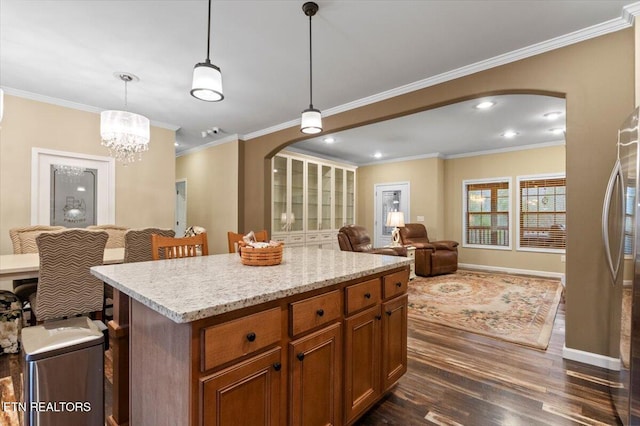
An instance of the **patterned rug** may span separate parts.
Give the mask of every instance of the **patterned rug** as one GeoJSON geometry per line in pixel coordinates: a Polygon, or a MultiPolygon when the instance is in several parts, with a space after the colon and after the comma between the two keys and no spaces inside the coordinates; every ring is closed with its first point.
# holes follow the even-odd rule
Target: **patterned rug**
{"type": "Polygon", "coordinates": [[[418,316],[428,321],[544,350],[548,346],[558,305],[561,298],[563,289],[559,280],[484,272],[458,271],[457,273],[432,277],[418,277],[409,283],[409,314],[418,316]]]}
{"type": "MultiPolygon", "coordinates": [[[[14,392],[14,388],[12,378],[10,376],[0,379],[0,402],[17,402],[14,392]]],[[[12,410],[2,410],[2,406],[0,406],[0,425],[13,426],[19,426],[19,412],[12,410]]]]}

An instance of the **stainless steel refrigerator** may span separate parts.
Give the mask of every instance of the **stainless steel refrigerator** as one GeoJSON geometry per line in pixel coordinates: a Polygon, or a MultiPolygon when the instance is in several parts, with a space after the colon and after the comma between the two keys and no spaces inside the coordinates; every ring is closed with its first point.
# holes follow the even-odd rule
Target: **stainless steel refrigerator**
{"type": "Polygon", "coordinates": [[[610,277],[614,290],[612,301],[610,323],[610,346],[613,351],[619,353],[619,369],[611,370],[610,377],[611,382],[610,388],[613,401],[618,414],[624,425],[640,425],[640,232],[637,232],[640,224],[640,209],[638,172],[640,168],[640,155],[638,144],[639,109],[637,108],[623,123],[618,132],[617,150],[618,154],[607,188],[603,209],[603,237],[605,249],[605,255],[610,272],[610,277]]]}

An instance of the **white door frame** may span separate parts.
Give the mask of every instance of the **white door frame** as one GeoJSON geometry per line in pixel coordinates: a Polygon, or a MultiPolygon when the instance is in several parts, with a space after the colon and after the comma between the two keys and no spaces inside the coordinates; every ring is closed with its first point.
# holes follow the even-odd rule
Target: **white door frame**
{"type": "Polygon", "coordinates": [[[374,241],[373,243],[376,248],[391,244],[391,235],[390,231],[385,234],[385,225],[386,217],[382,217],[384,208],[381,194],[385,191],[400,191],[400,202],[398,210],[403,212],[405,217],[405,221],[408,222],[410,218],[410,181],[396,182],[374,184],[374,224],[373,235],[374,241]]]}
{"type": "Polygon", "coordinates": [[[179,179],[175,180],[176,194],[176,199],[175,222],[174,227],[175,235],[179,237],[183,236],[187,226],[187,178],[179,179]],[[178,186],[180,183],[184,183],[184,199],[181,201],[178,186]],[[181,217],[183,219],[181,222],[181,217]]]}

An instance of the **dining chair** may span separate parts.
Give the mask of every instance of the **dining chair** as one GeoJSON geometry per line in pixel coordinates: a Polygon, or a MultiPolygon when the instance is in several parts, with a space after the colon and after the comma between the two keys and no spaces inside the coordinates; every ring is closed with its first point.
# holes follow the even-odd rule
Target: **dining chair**
{"type": "MultiPolygon", "coordinates": [[[[230,231],[228,233],[228,247],[229,253],[235,253],[237,250],[237,243],[243,240],[244,234],[235,233],[230,231]]],[[[256,241],[261,242],[269,242],[267,230],[262,230],[254,233],[256,241]]]]}
{"type": "MultiPolygon", "coordinates": [[[[11,228],[9,232],[13,247],[13,254],[37,253],[38,249],[35,238],[43,232],[52,232],[67,229],[63,226],[55,226],[37,225],[33,226],[11,228]]],[[[20,299],[23,304],[28,303],[30,295],[36,292],[38,278],[28,278],[13,281],[13,293],[20,299]]],[[[24,309],[27,311],[30,309],[28,306],[24,309]]]]}
{"type": "Polygon", "coordinates": [[[112,248],[121,248],[125,247],[124,234],[130,228],[121,226],[109,224],[103,225],[90,225],[85,228],[89,230],[94,230],[103,231],[107,232],[109,236],[106,246],[107,249],[112,248]]]}
{"type": "Polygon", "coordinates": [[[36,238],[39,253],[40,265],[39,283],[36,292],[30,296],[31,307],[32,311],[31,324],[35,323],[34,318],[39,322],[82,314],[91,314],[96,319],[102,319],[103,305],[103,282],[89,273],[91,267],[103,264],[104,249],[109,235],[105,232],[90,231],[83,229],[69,229],[63,231],[48,233],[43,233],[36,238]]]}
{"type": "Polygon", "coordinates": [[[150,228],[135,229],[131,229],[125,232],[125,244],[124,263],[128,263],[149,261],[153,260],[151,244],[151,235],[155,234],[167,237],[175,237],[175,231],[171,229],[148,227],[150,228]]]}
{"type": "Polygon", "coordinates": [[[208,250],[207,233],[205,232],[191,237],[173,238],[155,234],[151,235],[151,243],[153,260],[192,257],[199,255],[205,256],[208,255],[208,250]]]}

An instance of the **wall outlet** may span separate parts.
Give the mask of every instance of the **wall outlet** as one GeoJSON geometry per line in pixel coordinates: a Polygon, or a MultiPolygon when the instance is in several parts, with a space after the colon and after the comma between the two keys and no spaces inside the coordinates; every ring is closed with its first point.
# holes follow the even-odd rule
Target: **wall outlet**
{"type": "Polygon", "coordinates": [[[566,255],[561,255],[560,257],[560,261],[563,263],[567,262],[566,261],[566,255]]]}
{"type": "Polygon", "coordinates": [[[424,216],[417,216],[417,222],[424,222],[425,218],[424,216]]]}

